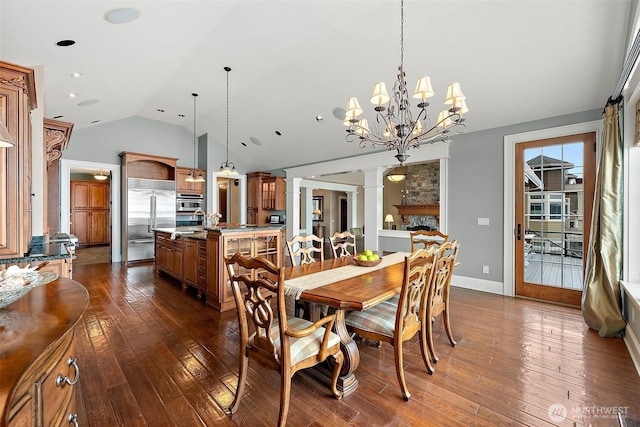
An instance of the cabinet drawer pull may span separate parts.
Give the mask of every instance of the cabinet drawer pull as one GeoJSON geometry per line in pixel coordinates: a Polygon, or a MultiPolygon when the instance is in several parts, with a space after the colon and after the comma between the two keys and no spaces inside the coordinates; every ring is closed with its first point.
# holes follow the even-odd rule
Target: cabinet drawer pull
{"type": "Polygon", "coordinates": [[[74,376],[72,380],[67,376],[60,374],[56,377],[56,386],[59,387],[66,383],[68,385],[72,385],[76,384],[79,379],[80,374],[79,369],[76,357],[70,356],[67,361],[67,365],[74,368],[74,376]]]}
{"type": "Polygon", "coordinates": [[[79,425],[77,419],[77,414],[73,413],[70,413],[68,417],[68,424],[75,426],[73,427],[78,427],[79,425]]]}

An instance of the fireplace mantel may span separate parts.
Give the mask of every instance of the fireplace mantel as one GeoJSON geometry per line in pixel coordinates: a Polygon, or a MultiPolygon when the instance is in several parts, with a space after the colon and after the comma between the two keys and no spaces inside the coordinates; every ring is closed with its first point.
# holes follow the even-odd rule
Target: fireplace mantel
{"type": "Polygon", "coordinates": [[[404,224],[408,223],[408,216],[412,215],[433,216],[435,217],[437,223],[439,223],[440,208],[439,204],[403,204],[401,205],[394,205],[398,210],[398,214],[401,215],[404,224]]]}

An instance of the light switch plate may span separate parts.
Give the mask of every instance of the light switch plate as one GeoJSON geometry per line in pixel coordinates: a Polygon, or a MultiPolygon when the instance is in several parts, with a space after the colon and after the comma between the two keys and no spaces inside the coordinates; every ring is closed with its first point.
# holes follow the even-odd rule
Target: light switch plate
{"type": "Polygon", "coordinates": [[[488,226],[490,225],[490,221],[489,218],[484,218],[478,217],[477,224],[479,225],[488,226]]]}

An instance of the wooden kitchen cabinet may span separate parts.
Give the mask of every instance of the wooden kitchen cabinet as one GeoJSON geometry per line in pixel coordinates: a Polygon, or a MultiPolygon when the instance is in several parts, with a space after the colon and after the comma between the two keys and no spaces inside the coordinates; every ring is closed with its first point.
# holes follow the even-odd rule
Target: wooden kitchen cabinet
{"type": "Polygon", "coordinates": [[[11,258],[24,255],[28,250],[32,235],[32,140],[30,110],[37,108],[34,70],[0,61],[0,120],[5,126],[16,146],[9,148],[0,148],[0,207],[0,231],[0,258],[11,258]]]}
{"type": "MultiPolygon", "coordinates": [[[[194,193],[204,195],[206,191],[206,182],[187,182],[186,179],[189,174],[193,169],[192,168],[176,167],[176,193],[194,193]]],[[[196,169],[196,172],[206,176],[206,171],[202,169],[196,169]]]]}
{"type": "Polygon", "coordinates": [[[208,230],[207,237],[208,278],[206,303],[221,311],[226,311],[236,308],[234,299],[225,265],[224,258],[232,256],[238,252],[251,257],[260,256],[265,257],[278,266],[283,266],[283,253],[284,229],[272,227],[254,228],[222,230],[208,230]]]}
{"type": "Polygon", "coordinates": [[[266,225],[269,223],[268,218],[270,211],[281,210],[286,210],[285,190],[285,181],[283,177],[272,176],[270,173],[262,172],[255,172],[247,175],[247,224],[266,225]]]}
{"type": "Polygon", "coordinates": [[[184,274],[183,281],[183,285],[192,287],[196,289],[198,298],[202,299],[206,293],[207,283],[207,245],[205,240],[188,238],[183,238],[184,243],[183,256],[184,274]]]}
{"type": "Polygon", "coordinates": [[[8,306],[12,321],[6,324],[5,335],[10,339],[2,342],[3,350],[0,354],[0,369],[2,376],[0,383],[0,409],[2,413],[0,420],[0,426],[60,426],[73,425],[72,418],[82,425],[87,425],[87,420],[76,420],[76,403],[77,381],[80,375],[81,363],[76,358],[75,329],[82,316],[89,299],[86,289],[79,283],[62,277],[49,284],[35,288],[30,293],[8,306]],[[33,314],[33,306],[38,306],[38,317],[33,314]]]}
{"type": "Polygon", "coordinates": [[[183,265],[183,239],[181,238],[171,239],[171,233],[162,232],[156,231],[155,246],[155,269],[161,271],[177,279],[182,283],[184,274],[183,265]]]}
{"type": "Polygon", "coordinates": [[[71,232],[78,238],[78,245],[95,245],[108,244],[110,239],[110,229],[109,225],[110,221],[110,183],[74,180],[71,183],[71,232]]]}
{"type": "Polygon", "coordinates": [[[285,202],[285,182],[283,177],[277,177],[264,178],[262,182],[262,209],[269,211],[278,210],[278,211],[286,209],[285,202]]]}

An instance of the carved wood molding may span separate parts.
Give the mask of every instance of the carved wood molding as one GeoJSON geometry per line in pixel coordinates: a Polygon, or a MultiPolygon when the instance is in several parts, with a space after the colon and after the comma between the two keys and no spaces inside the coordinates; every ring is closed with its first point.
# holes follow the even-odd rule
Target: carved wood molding
{"type": "Polygon", "coordinates": [[[55,161],[59,160],[62,156],[62,151],[67,147],[74,124],[45,118],[43,122],[45,150],[47,158],[47,163],[48,165],[55,161]]]}

